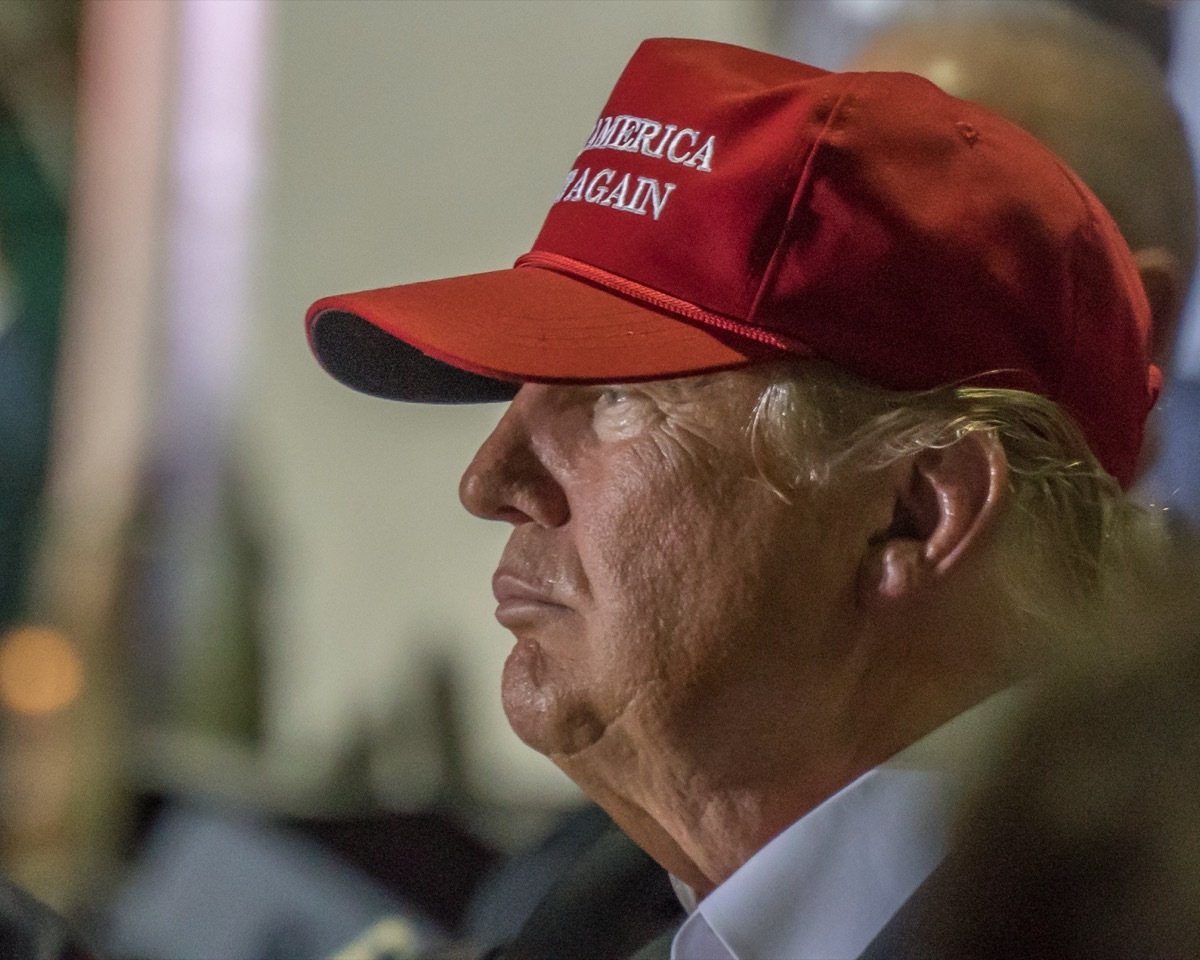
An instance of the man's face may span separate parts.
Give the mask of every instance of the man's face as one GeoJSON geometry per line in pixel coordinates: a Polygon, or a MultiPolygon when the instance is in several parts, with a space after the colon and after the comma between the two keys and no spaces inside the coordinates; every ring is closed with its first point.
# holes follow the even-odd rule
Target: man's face
{"type": "Polygon", "coordinates": [[[493,581],[498,619],[517,639],[503,672],[503,701],[508,718],[522,740],[554,757],[574,754],[622,727],[630,738],[703,737],[714,728],[728,731],[767,697],[801,699],[826,689],[853,616],[857,571],[873,522],[860,489],[801,490],[787,501],[761,479],[750,455],[749,426],[767,374],[754,368],[692,379],[616,387],[524,385],[463,476],[460,492],[464,505],[478,516],[509,521],[514,528],[493,581]]]}

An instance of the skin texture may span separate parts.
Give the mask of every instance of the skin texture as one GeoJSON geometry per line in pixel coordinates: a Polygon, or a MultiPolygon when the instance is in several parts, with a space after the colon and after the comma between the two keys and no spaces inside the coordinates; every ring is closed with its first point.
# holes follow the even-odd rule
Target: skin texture
{"type": "Polygon", "coordinates": [[[522,740],[550,757],[659,861],[704,895],[782,829],[848,782],[1008,682],[999,669],[1002,620],[985,590],[987,542],[1002,510],[1007,467],[999,443],[982,435],[899,463],[889,470],[800,490],[786,500],[762,481],[749,453],[748,426],[768,373],[754,368],[686,380],[620,387],[524,385],[463,476],[459,495],[472,514],[509,523],[513,530],[494,579],[498,618],[516,637],[501,685],[507,717],[522,740]]]}
{"type": "Polygon", "coordinates": [[[953,95],[980,103],[1027,129],[1068,162],[1109,210],[1137,258],[1153,313],[1152,357],[1165,370],[1169,369],[1175,335],[1196,256],[1196,199],[1193,172],[1181,123],[1153,59],[1132,39],[1069,9],[1044,7],[1018,13],[961,13],[927,19],[902,20],[877,32],[843,70],[899,70],[925,76],[953,95]]]}

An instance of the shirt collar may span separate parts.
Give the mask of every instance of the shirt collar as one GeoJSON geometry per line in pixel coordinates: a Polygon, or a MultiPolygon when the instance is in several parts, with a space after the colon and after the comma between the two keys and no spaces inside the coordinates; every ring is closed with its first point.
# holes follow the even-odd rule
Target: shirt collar
{"type": "MultiPolygon", "coordinates": [[[[763,847],[718,888],[693,909],[672,944],[672,960],[755,960],[784,957],[800,960],[857,957],[944,857],[956,805],[964,787],[973,782],[1020,695],[1012,690],[995,696],[962,714],[833,795],[763,847]]],[[[690,889],[676,882],[686,909],[690,889]]]]}

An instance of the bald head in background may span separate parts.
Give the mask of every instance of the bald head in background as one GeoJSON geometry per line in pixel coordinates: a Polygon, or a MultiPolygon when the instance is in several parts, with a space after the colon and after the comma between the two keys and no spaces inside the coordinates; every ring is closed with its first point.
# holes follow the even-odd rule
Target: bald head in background
{"type": "Polygon", "coordinates": [[[1137,41],[1061,4],[1030,4],[1021,11],[956,8],[952,14],[902,19],[881,29],[843,69],[860,70],[900,70],[923,75],[954,96],[981,103],[1027,129],[1063,158],[1087,183],[1112,214],[1140,264],[1153,314],[1153,355],[1165,372],[1170,369],[1171,351],[1197,253],[1195,179],[1181,120],[1166,90],[1164,77],[1149,53],[1137,41]]]}

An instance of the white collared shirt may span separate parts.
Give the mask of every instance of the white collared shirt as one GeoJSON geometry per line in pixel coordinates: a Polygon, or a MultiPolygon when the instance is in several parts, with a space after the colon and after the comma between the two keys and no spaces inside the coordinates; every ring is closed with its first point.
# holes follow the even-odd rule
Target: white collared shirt
{"type": "MultiPolygon", "coordinates": [[[[965,712],[833,795],[774,838],[696,906],[673,939],[671,960],[833,960],[858,957],[945,856],[954,815],[966,781],[974,778],[980,758],[989,756],[997,731],[1012,712],[1016,692],[1004,692],[965,712]]],[[[689,891],[684,888],[681,898],[687,908],[689,891]]]]}

